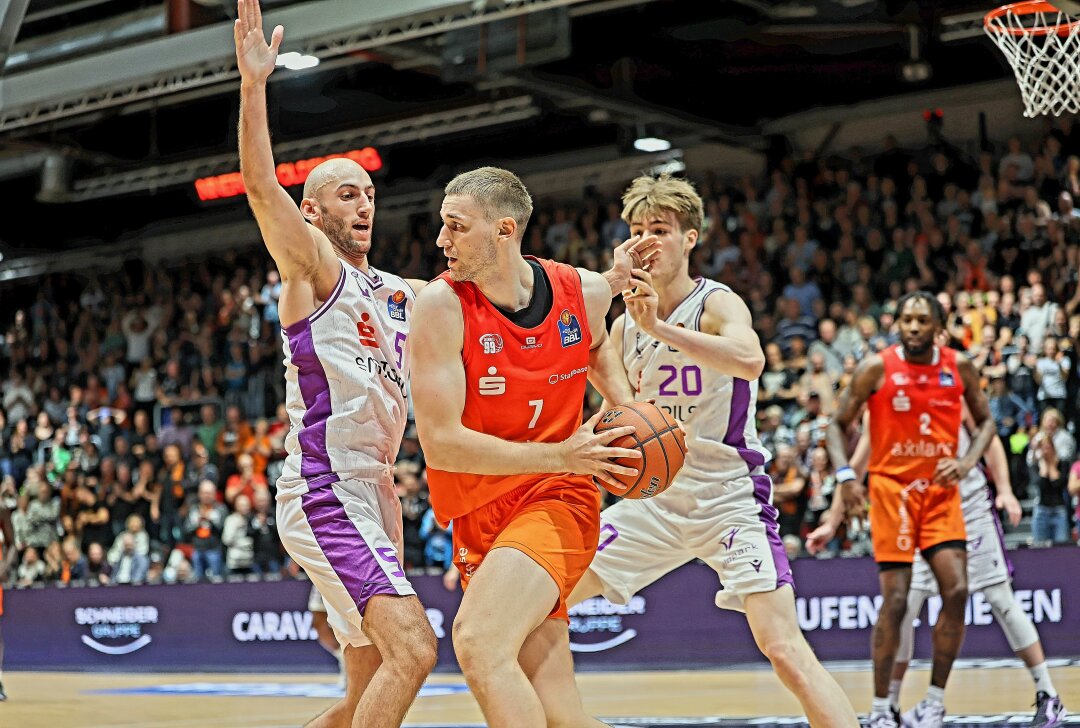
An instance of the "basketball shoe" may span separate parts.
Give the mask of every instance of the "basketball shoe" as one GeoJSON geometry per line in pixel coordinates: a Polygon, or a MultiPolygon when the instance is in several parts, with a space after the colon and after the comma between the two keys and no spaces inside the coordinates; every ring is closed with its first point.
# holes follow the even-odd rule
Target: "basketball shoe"
{"type": "Polygon", "coordinates": [[[941,728],[946,712],[943,704],[924,699],[912,709],[904,713],[902,717],[902,727],[907,728],[941,728]]]}
{"type": "Polygon", "coordinates": [[[900,728],[900,724],[895,718],[895,710],[888,713],[879,713],[871,714],[865,724],[864,728],[900,728]]]}
{"type": "Polygon", "coordinates": [[[1041,691],[1037,693],[1036,713],[1031,724],[1032,728],[1049,728],[1063,725],[1067,713],[1059,696],[1050,696],[1045,692],[1041,691]]]}

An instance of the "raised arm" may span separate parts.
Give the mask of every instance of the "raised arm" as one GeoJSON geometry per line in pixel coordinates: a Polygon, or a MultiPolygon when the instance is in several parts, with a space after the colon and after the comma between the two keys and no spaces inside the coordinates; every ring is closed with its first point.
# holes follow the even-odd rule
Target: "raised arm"
{"type": "Polygon", "coordinates": [[[657,315],[658,297],[652,285],[651,275],[645,270],[634,270],[633,275],[634,292],[624,294],[628,312],[642,329],[658,340],[682,352],[698,364],[731,376],[749,381],[757,379],[763,371],[765,360],[759,338],[753,328],[751,314],[740,297],[727,291],[717,291],[705,299],[700,331],[694,331],[659,320],[657,315]]]}
{"type": "Polygon", "coordinates": [[[270,44],[266,43],[258,0],[238,0],[238,17],[234,24],[234,36],[238,65],[241,76],[241,101],[238,139],[241,172],[249,203],[254,213],[267,249],[275,261],[283,282],[298,278],[314,282],[329,276],[331,287],[338,279],[339,265],[330,242],[320,230],[308,224],[292,199],[278,181],[272,152],[266,104],[266,83],[275,66],[284,31],[282,26],[275,27],[270,44]]]}
{"type": "Polygon", "coordinates": [[[590,351],[588,380],[610,405],[622,404],[633,400],[633,392],[621,359],[621,335],[617,344],[607,333],[606,318],[611,300],[608,281],[600,274],[579,268],[593,346],[590,351]]]}
{"type": "Polygon", "coordinates": [[[418,297],[415,305],[411,333],[412,394],[418,434],[428,465],[446,471],[498,475],[569,472],[593,475],[614,485],[619,485],[609,473],[634,474],[636,470],[616,465],[610,458],[639,456],[636,450],[606,447],[606,443],[633,430],[627,427],[614,428],[597,435],[593,430],[600,413],[585,423],[566,441],[557,443],[511,442],[467,428],[461,421],[466,399],[466,379],[462,353],[464,323],[457,295],[444,283],[439,282],[427,287],[418,297]]]}

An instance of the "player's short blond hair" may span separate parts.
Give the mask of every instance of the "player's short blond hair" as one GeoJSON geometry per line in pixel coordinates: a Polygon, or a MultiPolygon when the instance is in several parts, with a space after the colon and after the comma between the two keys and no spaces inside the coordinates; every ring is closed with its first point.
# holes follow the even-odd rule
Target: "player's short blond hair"
{"type": "Polygon", "coordinates": [[[663,174],[657,177],[647,175],[636,178],[624,193],[622,199],[623,204],[622,219],[629,224],[639,223],[662,215],[667,211],[673,212],[683,232],[695,230],[701,233],[704,219],[703,201],[691,183],[667,174],[663,174]]]}
{"type": "Polygon", "coordinates": [[[460,195],[470,197],[480,204],[486,219],[492,222],[504,217],[512,217],[518,225],[517,236],[520,240],[533,211],[532,198],[521,180],[514,174],[504,169],[493,167],[482,167],[457,175],[447,184],[444,191],[446,195],[460,195]]]}

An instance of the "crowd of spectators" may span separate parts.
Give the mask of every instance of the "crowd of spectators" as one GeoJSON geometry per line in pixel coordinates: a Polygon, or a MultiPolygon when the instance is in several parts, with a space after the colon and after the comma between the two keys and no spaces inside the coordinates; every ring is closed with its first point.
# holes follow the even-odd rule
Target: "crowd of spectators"
{"type": "MultiPolygon", "coordinates": [[[[940,141],[912,153],[888,138],[881,149],[816,160],[783,159],[767,177],[730,180],[716,174],[695,180],[706,204],[705,228],[691,259],[692,272],[725,282],[746,299],[765,349],[767,363],[759,385],[757,417],[762,440],[774,455],[770,465],[785,543],[794,556],[832,498],[835,479],[822,442],[839,394],[861,357],[895,342],[895,302],[906,290],[931,289],[946,309],[949,343],[975,361],[984,379],[1017,496],[1030,504],[1032,544],[1074,542],[1074,502],[1080,494],[1080,464],[1075,463],[1080,333],[1080,208],[1080,126],[1064,122],[1037,139],[1010,139],[1002,150],[971,157],[940,141]]],[[[297,575],[277,539],[273,494],[288,431],[277,305],[281,282],[263,250],[249,250],[156,266],[132,262],[119,271],[92,275],[54,274],[4,292],[11,314],[0,326],[0,498],[12,513],[19,567],[8,579],[25,586],[46,582],[126,583],[297,575]]],[[[628,236],[615,191],[589,191],[573,205],[540,205],[526,233],[524,251],[602,271],[610,262],[612,244],[628,236]]],[[[443,570],[452,556],[449,534],[436,523],[428,502],[423,454],[410,424],[394,471],[404,517],[406,566],[443,570]]],[[[427,278],[441,271],[431,222],[421,221],[397,243],[381,238],[371,255],[374,266],[427,278]]],[[[826,555],[866,553],[870,547],[865,523],[853,522],[826,555]]]]}

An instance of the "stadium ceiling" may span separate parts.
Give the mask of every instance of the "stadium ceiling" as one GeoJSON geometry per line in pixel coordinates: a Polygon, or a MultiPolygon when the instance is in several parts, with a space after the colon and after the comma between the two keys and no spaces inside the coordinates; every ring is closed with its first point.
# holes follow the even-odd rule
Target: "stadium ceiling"
{"type": "MultiPolygon", "coordinates": [[[[638,135],[664,136],[679,145],[714,141],[761,150],[776,144],[762,135],[763,123],[810,108],[848,104],[917,90],[999,78],[1007,73],[1001,59],[977,32],[956,33],[960,17],[969,31],[986,3],[915,0],[467,0],[264,0],[265,25],[284,24],[284,50],[318,56],[320,66],[302,71],[279,70],[272,76],[271,116],[278,156],[295,158],[375,145],[385,164],[375,177],[381,187],[404,195],[431,188],[465,165],[489,161],[526,166],[529,158],[603,147],[630,153],[638,135]],[[914,87],[902,74],[914,54],[931,66],[932,76],[914,87]]],[[[0,192],[10,207],[26,213],[0,224],[0,239],[10,250],[100,243],[194,216],[241,219],[247,214],[241,199],[201,203],[191,184],[199,176],[235,171],[236,78],[230,19],[236,7],[228,0],[0,0],[0,192]],[[42,219],[71,221],[65,226],[42,225],[42,219]]]]}

